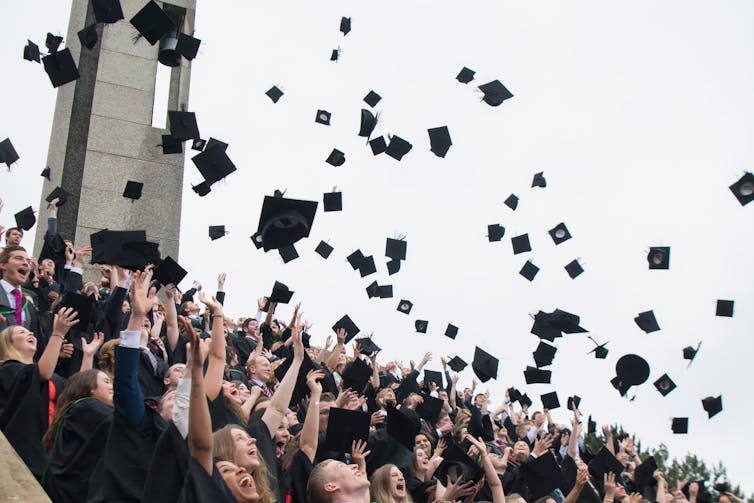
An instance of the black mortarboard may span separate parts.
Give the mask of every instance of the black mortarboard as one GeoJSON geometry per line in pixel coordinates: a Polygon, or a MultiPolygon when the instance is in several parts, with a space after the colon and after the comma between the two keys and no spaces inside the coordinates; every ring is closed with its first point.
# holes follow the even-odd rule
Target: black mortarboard
{"type": "Polygon", "coordinates": [[[121,265],[116,262],[122,254],[123,246],[127,243],[136,243],[146,241],[146,232],[142,230],[132,231],[112,231],[106,229],[95,232],[90,235],[90,242],[92,249],[91,264],[110,264],[121,265]]]}
{"type": "Polygon", "coordinates": [[[443,158],[445,157],[452,143],[452,141],[447,126],[443,126],[439,127],[428,129],[428,132],[430,140],[431,151],[437,156],[443,158]]]}
{"type": "Polygon", "coordinates": [[[77,33],[81,45],[85,47],[90,50],[94,48],[99,39],[98,34],[96,29],[97,25],[92,23],[91,25],[87,26],[78,32],[77,33]]]}
{"type": "Polygon", "coordinates": [[[673,418],[672,420],[671,429],[674,434],[684,434],[688,433],[688,418],[687,417],[683,418],[673,418]]]}
{"type": "Polygon", "coordinates": [[[530,491],[531,497],[531,501],[535,501],[557,489],[565,489],[566,483],[563,474],[554,456],[549,453],[545,454],[523,464],[519,468],[523,480],[530,491]]]}
{"type": "Polygon", "coordinates": [[[277,103],[280,98],[284,95],[283,91],[276,86],[272,86],[265,94],[272,100],[273,103],[277,103]]]}
{"type": "Polygon", "coordinates": [[[257,238],[261,240],[265,251],[293,244],[304,237],[308,237],[312,227],[318,204],[317,202],[291,199],[280,197],[266,196],[261,210],[257,233],[257,238]]]}
{"type": "Polygon", "coordinates": [[[210,185],[224,178],[236,170],[237,168],[228,156],[225,150],[218,145],[212,147],[208,144],[203,151],[192,158],[192,161],[196,166],[205,180],[210,185]]]}
{"type": "Polygon", "coordinates": [[[570,262],[564,267],[570,278],[574,279],[583,273],[584,271],[583,267],[580,264],[577,259],[570,262]]]}
{"type": "Polygon", "coordinates": [[[330,61],[336,61],[339,59],[340,49],[341,48],[336,48],[338,49],[332,49],[330,59],[330,61]]]}
{"type": "Polygon", "coordinates": [[[540,341],[536,349],[533,353],[534,360],[537,367],[538,368],[551,365],[557,351],[557,347],[550,345],[543,341],[540,341]]]}
{"type": "Polygon", "coordinates": [[[320,241],[320,242],[315,249],[315,252],[319,254],[322,258],[327,259],[330,255],[334,249],[333,247],[324,241],[320,241]]]}
{"type": "Polygon", "coordinates": [[[350,389],[360,394],[362,394],[366,385],[372,374],[372,368],[361,359],[357,358],[345,366],[341,374],[342,378],[342,389],[350,389]]]}
{"type": "Polygon", "coordinates": [[[341,151],[337,149],[333,148],[333,149],[329,155],[326,160],[327,163],[333,166],[340,166],[344,164],[346,160],[345,158],[345,154],[341,151]]]}
{"type": "Polygon", "coordinates": [[[156,268],[154,274],[155,277],[162,285],[173,284],[177,286],[183,278],[187,275],[187,271],[180,266],[177,262],[168,255],[156,268]]]}
{"type": "Polygon", "coordinates": [[[683,349],[683,358],[687,360],[689,360],[689,365],[691,364],[699,350],[702,343],[700,341],[695,349],[693,346],[688,346],[683,349]]]}
{"type": "Polygon", "coordinates": [[[512,194],[508,196],[504,202],[504,204],[510,208],[512,210],[516,210],[519,200],[517,196],[513,194],[512,194]]]}
{"type": "Polygon", "coordinates": [[[201,137],[199,132],[195,112],[179,111],[168,111],[168,116],[171,134],[174,139],[182,141],[192,139],[200,139],[201,137]]]}
{"type": "Polygon", "coordinates": [[[514,96],[512,94],[499,80],[495,80],[479,86],[479,88],[484,94],[483,101],[491,106],[499,106],[504,101],[514,96]]]}
{"type": "Polygon", "coordinates": [[[229,145],[225,142],[216,139],[212,137],[210,137],[206,144],[206,149],[210,149],[214,147],[218,147],[224,151],[226,151],[229,145]]]}
{"type": "Polygon", "coordinates": [[[386,264],[389,276],[397,273],[400,269],[401,265],[401,261],[399,260],[391,260],[386,263],[386,264]]]}
{"type": "Polygon", "coordinates": [[[588,418],[587,425],[587,434],[594,433],[596,433],[597,428],[597,424],[596,422],[592,420],[591,414],[588,418]]]}
{"type": "Polygon", "coordinates": [[[285,304],[289,303],[294,293],[294,292],[289,290],[287,286],[281,282],[275,281],[270,295],[268,298],[270,303],[276,303],[285,304]]]}
{"type": "Polygon", "coordinates": [[[520,403],[522,407],[525,406],[530,407],[533,403],[531,399],[529,398],[528,394],[524,393],[519,400],[519,404],[520,403]]]}
{"type": "Polygon", "coordinates": [[[518,254],[530,251],[532,250],[529,239],[528,234],[523,234],[511,238],[511,241],[514,254],[518,254]]]}
{"type": "Polygon", "coordinates": [[[547,393],[540,396],[541,401],[544,408],[551,410],[555,409],[560,407],[560,403],[556,392],[555,391],[547,393]]]}
{"type": "Polygon", "coordinates": [[[643,383],[648,379],[650,372],[650,367],[646,360],[640,356],[633,354],[625,354],[616,363],[616,375],[620,383],[628,386],[635,385],[639,385],[643,383]]]}
{"type": "Polygon", "coordinates": [[[66,259],[65,252],[67,246],[61,235],[56,233],[51,237],[46,237],[43,243],[38,259],[40,263],[45,259],[49,258],[55,262],[56,266],[64,264],[66,259]]]}
{"type": "Polygon", "coordinates": [[[476,438],[481,437],[484,442],[490,442],[494,441],[494,433],[491,419],[489,414],[482,415],[481,410],[476,407],[471,407],[471,417],[467,429],[468,434],[476,438]]]}
{"type": "Polygon", "coordinates": [[[374,91],[375,90],[370,90],[368,94],[364,97],[363,101],[367,103],[370,107],[374,108],[378,103],[381,99],[381,96],[374,91]]]}
{"type": "Polygon", "coordinates": [[[452,339],[455,339],[458,333],[458,327],[455,326],[451,324],[448,324],[444,335],[452,339]]]}
{"type": "Polygon", "coordinates": [[[397,307],[397,310],[407,315],[411,313],[410,312],[413,306],[412,302],[408,300],[402,299],[399,303],[397,307]]]}
{"type": "Polygon", "coordinates": [[[634,484],[635,488],[638,492],[642,492],[644,488],[649,487],[653,481],[653,474],[658,468],[655,458],[652,456],[648,456],[641,464],[635,468],[634,475],[634,484]]]}
{"type": "Polygon", "coordinates": [[[206,140],[202,139],[193,139],[191,149],[197,151],[203,151],[206,145],[206,140]]]}
{"type": "Polygon", "coordinates": [[[366,290],[369,298],[379,297],[379,285],[377,281],[376,280],[366,287],[366,290]]]}
{"type": "Polygon", "coordinates": [[[50,53],[54,53],[58,51],[59,46],[63,43],[63,36],[58,36],[48,32],[46,36],[45,45],[50,53]]]}
{"type": "Polygon", "coordinates": [[[421,422],[416,412],[407,408],[403,408],[399,410],[392,407],[387,408],[386,427],[387,433],[397,441],[408,449],[413,450],[416,435],[420,432],[421,426],[421,422]]]}
{"type": "Polygon", "coordinates": [[[333,407],[330,409],[327,429],[325,437],[325,446],[327,450],[335,451],[345,453],[350,453],[352,448],[352,444],[355,440],[359,439],[366,442],[369,435],[369,429],[371,418],[371,414],[364,412],[333,407]]]}
{"type": "Polygon", "coordinates": [[[703,409],[708,413],[708,418],[711,418],[723,410],[722,401],[722,396],[720,395],[716,397],[709,396],[703,399],[702,402],[703,409]]]}
{"type": "Polygon", "coordinates": [[[123,196],[124,198],[128,198],[132,200],[137,200],[141,198],[142,194],[142,190],[144,185],[142,182],[132,181],[128,181],[124,189],[123,196]]]}
{"type": "Polygon", "coordinates": [[[346,257],[348,262],[354,270],[357,270],[365,258],[361,250],[357,249],[346,257]]]}
{"type": "Polygon", "coordinates": [[[474,79],[475,72],[472,70],[464,66],[455,78],[460,82],[466,84],[474,79]]]}
{"type": "Polygon", "coordinates": [[[178,140],[169,134],[162,134],[162,142],[161,144],[163,155],[174,154],[178,154],[183,152],[183,145],[182,141],[178,140]]]}
{"type": "Polygon", "coordinates": [[[567,407],[569,411],[572,411],[574,408],[578,409],[582,398],[576,395],[572,395],[574,396],[569,396],[567,400],[567,407]]]}
{"type": "Polygon", "coordinates": [[[343,34],[344,36],[348,34],[351,30],[351,18],[349,17],[342,17],[340,23],[340,30],[343,34]]]}
{"type": "Polygon", "coordinates": [[[552,325],[549,320],[552,316],[552,313],[546,313],[540,310],[534,317],[534,322],[530,332],[543,339],[553,342],[556,338],[563,337],[560,329],[552,325]]]}
{"type": "Polygon", "coordinates": [[[54,188],[52,192],[44,200],[49,203],[50,202],[57,198],[59,200],[57,204],[58,208],[63,206],[66,202],[68,198],[69,194],[66,190],[58,186],[54,188]]]}
{"type": "Polygon", "coordinates": [[[44,177],[49,181],[51,180],[50,175],[51,175],[51,171],[49,167],[50,166],[46,167],[45,167],[41,173],[40,176],[44,177]]]}
{"type": "Polygon", "coordinates": [[[386,151],[387,145],[385,141],[384,136],[380,136],[369,141],[369,143],[372,152],[374,156],[378,155],[386,151]]]}
{"type": "Polygon", "coordinates": [[[412,144],[396,135],[392,135],[385,151],[387,155],[399,161],[401,161],[404,155],[406,155],[412,148],[412,144]]]}
{"type": "Polygon", "coordinates": [[[424,382],[425,388],[431,382],[435,383],[441,389],[443,385],[442,373],[441,372],[424,369],[424,382]]]}
{"type": "Polygon", "coordinates": [[[489,242],[496,242],[501,241],[505,233],[505,229],[502,225],[498,224],[491,224],[487,226],[487,234],[489,242]]]}
{"type": "Polygon", "coordinates": [[[100,23],[114,23],[124,18],[120,2],[120,0],[92,0],[92,6],[96,21],[100,23]]]}
{"type": "Polygon", "coordinates": [[[144,38],[148,41],[150,45],[154,45],[165,35],[176,28],[174,22],[154,0],[150,0],[145,6],[131,18],[130,22],[144,38]]]}
{"type": "Polygon", "coordinates": [[[580,318],[579,316],[556,308],[552,313],[543,313],[549,325],[567,334],[588,332],[587,330],[579,326],[580,318]]]}
{"type": "Polygon", "coordinates": [[[744,206],[754,200],[754,175],[750,172],[746,172],[740,179],[729,187],[741,205],[744,206]]]}
{"type": "Polygon", "coordinates": [[[660,328],[653,311],[651,310],[644,312],[640,313],[634,320],[639,327],[646,333],[651,333],[660,330],[660,328]]]}
{"type": "Polygon", "coordinates": [[[62,307],[71,307],[77,312],[79,321],[78,326],[82,331],[86,331],[91,321],[96,308],[96,302],[89,296],[72,292],[68,292],[64,294],[59,306],[62,307]]]}
{"type": "Polygon", "coordinates": [[[400,239],[386,238],[385,256],[395,260],[405,260],[407,251],[407,243],[404,239],[400,239]]]}
{"type": "Polygon", "coordinates": [[[196,185],[192,185],[192,190],[201,197],[205,196],[206,195],[211,192],[211,188],[209,184],[205,181],[202,182],[196,185]]]}
{"type": "Polygon", "coordinates": [[[520,399],[523,395],[521,393],[518,389],[514,387],[511,387],[507,389],[507,394],[509,399],[511,403],[513,403],[520,400],[520,399]]]}
{"type": "Polygon", "coordinates": [[[447,481],[448,476],[453,484],[459,476],[463,475],[463,481],[473,480],[476,484],[483,477],[484,473],[483,469],[475,462],[455,443],[451,443],[443,452],[443,460],[436,470],[436,476],[439,481],[447,481]]]}
{"type": "Polygon", "coordinates": [[[323,197],[323,208],[325,212],[340,211],[342,210],[342,192],[332,192],[328,193],[325,193],[323,197]]]}
{"type": "Polygon", "coordinates": [[[377,272],[377,271],[373,256],[369,255],[371,256],[364,257],[364,258],[359,265],[358,269],[361,277],[365,277],[369,275],[377,272]]]}
{"type": "Polygon", "coordinates": [[[6,137],[0,144],[0,161],[6,164],[8,168],[15,162],[19,159],[19,156],[14,148],[10,139],[6,137]]]}
{"type": "Polygon", "coordinates": [[[76,66],[75,62],[69,49],[66,48],[60,51],[52,53],[42,58],[42,62],[46,73],[47,73],[54,88],[56,88],[80,78],[79,72],[76,66]]]}
{"type": "Polygon", "coordinates": [[[665,396],[675,389],[676,385],[668,375],[669,374],[664,374],[653,383],[655,387],[662,395],[665,396]]]}
{"type": "Polygon", "coordinates": [[[36,218],[33,210],[31,206],[29,206],[14,215],[17,227],[18,227],[26,231],[30,230],[34,226],[36,222],[36,218]]]}
{"type": "Polygon", "coordinates": [[[298,258],[299,255],[294,245],[290,243],[290,245],[281,246],[278,248],[278,252],[284,263],[287,263],[298,258]]]}
{"type": "Polygon", "coordinates": [[[607,343],[599,344],[590,337],[590,338],[597,346],[588,353],[595,352],[595,358],[600,359],[605,359],[609,351],[606,347],[607,343]]]}
{"type": "Polygon", "coordinates": [[[448,366],[455,372],[461,372],[468,364],[464,360],[457,356],[455,356],[447,362],[448,366]]]}
{"type": "MultiPolygon", "coordinates": [[[[416,405],[416,412],[421,418],[426,420],[431,425],[435,425],[439,418],[442,409],[444,405],[444,401],[442,399],[436,398],[427,394],[422,394],[423,402],[416,405]]],[[[429,382],[435,382],[441,389],[442,385],[441,372],[425,371],[425,375],[424,379],[425,385],[429,382]],[[428,376],[428,372],[429,372],[432,377],[428,376]]]]}
{"type": "Polygon", "coordinates": [[[355,341],[361,349],[362,352],[367,355],[371,355],[382,350],[378,345],[374,343],[373,339],[370,337],[360,338],[355,340],[355,341]]]}
{"type": "Polygon", "coordinates": [[[539,267],[538,267],[529,260],[527,260],[522,268],[518,273],[529,281],[533,281],[533,280],[539,271],[539,267]]]}
{"type": "Polygon", "coordinates": [[[27,39],[27,44],[24,48],[23,53],[23,59],[30,61],[35,61],[40,64],[40,53],[38,45],[27,39]]]}
{"type": "Polygon", "coordinates": [[[338,330],[342,328],[346,330],[346,337],[345,342],[347,343],[357,335],[360,331],[360,330],[347,314],[346,314],[332,326],[332,330],[337,333],[338,330]]]}
{"type": "Polygon", "coordinates": [[[179,33],[175,50],[189,61],[194,59],[198,52],[201,42],[201,40],[189,35],[183,33],[179,33]]]}
{"type": "Polygon", "coordinates": [[[651,247],[648,253],[647,258],[649,269],[669,269],[670,247],[651,247]]]}
{"type": "MultiPolygon", "coordinates": [[[[289,406],[293,407],[294,405],[298,404],[310,394],[308,386],[306,382],[308,372],[316,368],[308,354],[304,351],[304,358],[298,372],[296,382],[289,406]]],[[[275,368],[274,372],[276,379],[280,382],[288,371],[293,361],[293,358],[285,358],[281,364],[275,368]]]]}
{"type": "Polygon", "coordinates": [[[723,317],[733,317],[734,307],[734,300],[717,300],[716,309],[716,316],[723,317]]]}
{"type": "Polygon", "coordinates": [[[472,367],[473,371],[482,382],[486,382],[491,379],[496,379],[498,371],[498,359],[494,357],[477,346],[475,352],[472,367]]]}
{"type": "Polygon", "coordinates": [[[546,370],[540,369],[535,367],[527,366],[524,372],[525,379],[527,384],[535,384],[540,383],[545,384],[549,384],[551,380],[551,376],[552,372],[550,370],[546,370]]]}
{"type": "Polygon", "coordinates": [[[316,116],[315,118],[315,122],[326,125],[330,126],[331,114],[331,113],[327,111],[323,110],[317,110],[316,116]]]}
{"type": "Polygon", "coordinates": [[[208,232],[209,236],[213,241],[220,238],[224,237],[226,234],[225,225],[216,225],[214,226],[208,226],[208,232]]]}
{"type": "Polygon", "coordinates": [[[428,321],[426,320],[416,320],[415,323],[415,331],[418,333],[426,333],[428,326],[428,321]]]}
{"type": "Polygon", "coordinates": [[[561,222],[553,228],[548,231],[555,244],[558,245],[565,241],[571,239],[571,235],[565,224],[561,222]]]}
{"type": "Polygon", "coordinates": [[[606,473],[611,472],[615,474],[618,480],[625,467],[620,462],[604,445],[589,463],[588,466],[590,474],[598,480],[602,480],[606,473]]]}
{"type": "Polygon", "coordinates": [[[360,127],[359,131],[358,136],[363,137],[369,138],[374,130],[377,124],[378,120],[378,116],[376,116],[366,109],[361,109],[360,123],[360,127]]]}
{"type": "Polygon", "coordinates": [[[393,289],[392,285],[380,285],[377,290],[377,294],[381,299],[392,298],[393,296],[393,289]]]}
{"type": "Polygon", "coordinates": [[[547,185],[545,177],[544,178],[543,172],[539,172],[534,175],[532,180],[531,187],[539,187],[543,188],[547,185]]]}

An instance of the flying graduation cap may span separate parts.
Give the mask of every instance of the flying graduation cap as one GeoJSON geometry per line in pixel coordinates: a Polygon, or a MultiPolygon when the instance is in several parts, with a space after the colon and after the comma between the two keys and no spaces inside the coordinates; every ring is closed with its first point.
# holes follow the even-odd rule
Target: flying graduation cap
{"type": "Polygon", "coordinates": [[[277,103],[279,100],[284,94],[284,93],[279,87],[275,86],[273,86],[265,93],[271,100],[273,103],[277,103]]]}
{"type": "Polygon", "coordinates": [[[357,136],[369,138],[374,130],[378,122],[379,118],[379,113],[376,115],[370,111],[366,109],[361,109],[360,124],[360,128],[357,136]]]}
{"type": "Polygon", "coordinates": [[[539,272],[540,268],[534,264],[531,260],[527,260],[519,272],[519,274],[531,282],[539,272]]]}
{"type": "Polygon", "coordinates": [[[36,217],[34,211],[31,206],[30,206],[16,213],[14,216],[17,226],[25,231],[29,230],[35,225],[36,221],[36,217]]]}
{"type": "Polygon", "coordinates": [[[464,66],[460,71],[456,77],[456,79],[458,82],[466,84],[470,82],[474,79],[475,72],[472,70],[464,66]]]}
{"type": "Polygon", "coordinates": [[[387,155],[399,161],[412,149],[412,144],[400,137],[396,135],[392,135],[385,151],[387,155]]]}
{"type": "Polygon", "coordinates": [[[92,0],[92,7],[94,12],[95,18],[98,23],[114,23],[124,18],[120,0],[92,0]]]}
{"type": "Polygon", "coordinates": [[[730,190],[742,206],[744,206],[754,200],[754,175],[750,172],[746,172],[741,178],[729,187],[730,190]]]}
{"type": "Polygon", "coordinates": [[[228,233],[225,229],[225,225],[216,225],[208,227],[208,234],[212,241],[219,239],[225,236],[228,233]]]}
{"type": "Polygon", "coordinates": [[[375,92],[374,90],[370,90],[367,95],[363,98],[363,101],[367,103],[370,107],[374,108],[379,102],[382,99],[380,95],[375,92]]]}
{"type": "Polygon", "coordinates": [[[285,198],[281,196],[266,196],[261,211],[257,233],[255,234],[254,241],[262,245],[265,251],[291,245],[303,238],[309,236],[316,212],[318,203],[313,201],[298,200],[285,198]]]}
{"type": "Polygon", "coordinates": [[[515,211],[518,205],[519,199],[515,194],[510,194],[503,203],[510,208],[510,209],[515,211]]]}
{"type": "Polygon", "coordinates": [[[137,200],[141,198],[144,184],[143,182],[131,181],[127,181],[122,197],[130,199],[133,201],[137,200]]]}
{"type": "Polygon", "coordinates": [[[294,245],[290,243],[290,245],[283,246],[278,248],[278,252],[281,258],[285,264],[300,257],[294,245]]]}
{"type": "Polygon", "coordinates": [[[670,251],[670,247],[651,247],[647,256],[648,265],[650,270],[664,269],[665,270],[669,269],[670,251]]]}
{"type": "Polygon", "coordinates": [[[342,17],[340,23],[340,30],[343,34],[344,36],[348,34],[351,30],[351,18],[349,17],[342,17]]]}
{"type": "Polygon", "coordinates": [[[606,343],[600,344],[590,336],[589,337],[590,340],[595,343],[596,347],[591,350],[588,354],[595,353],[595,358],[600,359],[605,359],[609,351],[606,347],[606,343]]]}
{"type": "Polygon", "coordinates": [[[695,348],[691,346],[686,346],[688,347],[683,348],[683,358],[689,361],[688,366],[690,366],[697,354],[701,346],[702,342],[700,341],[695,348]]]}
{"type": "Polygon", "coordinates": [[[0,162],[5,163],[8,168],[20,158],[13,145],[10,139],[6,138],[0,142],[0,162]]]}
{"type": "Polygon", "coordinates": [[[57,88],[70,82],[77,80],[80,76],[79,72],[69,48],[66,48],[60,51],[53,52],[42,58],[42,63],[47,74],[54,88],[57,88]]]}
{"type": "Polygon", "coordinates": [[[716,397],[708,396],[702,400],[702,406],[704,410],[708,413],[708,418],[712,418],[717,414],[722,411],[722,399],[721,395],[716,397]]]}
{"type": "Polygon", "coordinates": [[[443,158],[445,157],[452,143],[447,125],[439,127],[428,129],[428,133],[430,140],[431,151],[437,156],[443,158]]]}
{"type": "Polygon", "coordinates": [[[23,52],[23,56],[24,60],[31,61],[39,63],[41,62],[40,55],[39,46],[30,40],[27,39],[27,44],[24,48],[23,52]]]}
{"type": "Polygon", "coordinates": [[[130,23],[136,28],[140,35],[144,37],[150,45],[154,45],[164,36],[176,28],[175,24],[169,15],[153,0],[149,0],[149,2],[130,19],[130,23]]]}
{"type": "Polygon", "coordinates": [[[505,227],[499,224],[491,224],[487,226],[487,235],[489,242],[497,242],[501,241],[505,233],[505,227]]]}
{"type": "Polygon", "coordinates": [[[498,372],[498,359],[494,357],[477,346],[475,352],[472,367],[473,371],[482,382],[486,382],[492,379],[496,379],[498,372]]]}
{"type": "Polygon", "coordinates": [[[181,56],[190,61],[194,59],[198,53],[201,42],[201,40],[184,33],[179,33],[175,49],[181,56]]]}
{"type": "Polygon", "coordinates": [[[660,328],[653,311],[651,310],[644,312],[640,313],[633,319],[636,323],[644,332],[648,334],[660,330],[660,328]]]}
{"type": "Polygon", "coordinates": [[[77,33],[77,35],[82,46],[90,50],[94,48],[98,41],[99,37],[97,31],[97,27],[96,23],[85,27],[77,33]]]}
{"type": "Polygon", "coordinates": [[[513,97],[513,95],[499,80],[495,80],[477,87],[483,92],[483,96],[482,100],[489,105],[494,107],[498,106],[508,99],[513,97]]]}
{"type": "Polygon", "coordinates": [[[533,178],[531,185],[532,188],[535,187],[545,188],[547,184],[543,172],[539,172],[534,175],[533,178]]]}

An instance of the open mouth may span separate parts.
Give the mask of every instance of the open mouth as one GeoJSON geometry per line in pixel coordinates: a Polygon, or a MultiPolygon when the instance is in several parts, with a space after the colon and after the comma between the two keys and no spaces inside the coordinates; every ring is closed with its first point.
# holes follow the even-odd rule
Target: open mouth
{"type": "Polygon", "coordinates": [[[250,475],[246,475],[241,478],[239,482],[239,486],[242,488],[250,488],[254,487],[253,482],[253,481],[250,475]]]}
{"type": "Polygon", "coordinates": [[[256,452],[257,452],[255,448],[252,448],[248,450],[247,453],[248,456],[256,456],[256,452]]]}
{"type": "Polygon", "coordinates": [[[21,267],[23,268],[17,268],[18,273],[19,273],[24,276],[25,276],[29,273],[29,269],[21,267]]]}

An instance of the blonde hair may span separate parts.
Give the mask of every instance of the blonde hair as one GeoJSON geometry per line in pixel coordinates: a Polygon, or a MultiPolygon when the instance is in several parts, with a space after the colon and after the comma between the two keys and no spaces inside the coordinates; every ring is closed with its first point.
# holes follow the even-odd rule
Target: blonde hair
{"type": "Polygon", "coordinates": [[[14,330],[19,326],[13,325],[3,329],[0,333],[0,363],[11,360],[15,360],[27,364],[32,363],[32,361],[27,361],[12,344],[12,337],[14,330]]]}
{"type": "Polygon", "coordinates": [[[113,373],[115,354],[115,347],[119,342],[119,337],[108,341],[103,344],[99,351],[98,368],[106,374],[112,381],[113,377],[113,373]]]}
{"type": "Polygon", "coordinates": [[[371,479],[370,490],[371,500],[383,503],[414,503],[408,491],[407,490],[403,499],[397,500],[392,496],[391,487],[391,472],[393,468],[399,469],[393,464],[386,464],[377,469],[373,474],[371,479]]]}
{"type": "MultiPolygon", "coordinates": [[[[232,462],[237,465],[241,466],[236,458],[236,448],[235,441],[232,436],[232,431],[234,428],[249,434],[244,427],[234,424],[229,424],[213,433],[213,458],[232,462]]],[[[255,484],[261,503],[272,503],[275,499],[275,494],[270,490],[269,479],[270,475],[265,460],[257,450],[257,456],[261,465],[250,472],[255,484]]]]}

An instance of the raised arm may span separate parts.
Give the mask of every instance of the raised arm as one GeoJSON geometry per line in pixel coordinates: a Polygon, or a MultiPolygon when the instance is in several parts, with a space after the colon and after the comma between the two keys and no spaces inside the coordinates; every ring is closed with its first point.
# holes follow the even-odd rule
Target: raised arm
{"type": "Polygon", "coordinates": [[[213,472],[212,455],[213,444],[211,420],[204,387],[203,360],[200,347],[201,345],[200,338],[192,329],[189,333],[191,344],[190,370],[191,384],[189,411],[188,445],[191,455],[205,470],[210,476],[213,472]]]}
{"type": "Polygon", "coordinates": [[[571,421],[572,428],[567,451],[568,455],[574,460],[576,460],[578,456],[578,445],[579,439],[581,432],[581,424],[579,414],[574,403],[574,415],[571,421]]]}
{"type": "Polygon", "coordinates": [[[370,359],[372,370],[371,383],[372,387],[375,391],[375,394],[379,390],[380,386],[379,371],[379,366],[376,361],[377,351],[369,357],[370,359]]]}
{"type": "Polygon", "coordinates": [[[291,337],[293,341],[293,350],[294,356],[291,364],[272,397],[270,404],[265,411],[262,417],[262,421],[266,424],[271,435],[274,435],[288,407],[297,381],[299,370],[304,358],[304,350],[301,338],[300,326],[296,323],[291,329],[291,337]]]}
{"type": "Polygon", "coordinates": [[[39,376],[42,381],[47,381],[52,378],[60,353],[61,347],[70,328],[78,323],[77,313],[73,308],[67,307],[61,309],[54,317],[52,333],[46,346],[38,362],[39,376]]]}
{"type": "Polygon", "coordinates": [[[336,331],[336,344],[329,356],[325,364],[331,372],[336,368],[338,360],[340,355],[344,349],[345,344],[345,340],[347,333],[345,329],[341,328],[336,331]]]}
{"type": "Polygon", "coordinates": [[[492,499],[493,503],[501,503],[505,501],[505,497],[502,484],[488,455],[485,444],[481,438],[475,439],[472,435],[466,434],[465,438],[476,448],[480,456],[480,465],[484,468],[487,484],[492,494],[492,499]]]}
{"type": "Polygon", "coordinates": [[[92,340],[88,344],[85,337],[81,337],[81,344],[83,355],[81,365],[79,371],[82,372],[93,368],[93,359],[98,350],[104,342],[104,333],[100,332],[94,332],[92,340]]]}
{"type": "Polygon", "coordinates": [[[225,345],[225,336],[222,323],[223,317],[222,306],[214,297],[207,299],[202,291],[199,295],[200,301],[205,304],[213,319],[212,328],[212,338],[209,350],[209,360],[204,387],[207,396],[210,400],[214,400],[221,391],[226,358],[225,345]]]}
{"type": "Polygon", "coordinates": [[[166,304],[166,315],[165,319],[166,327],[166,336],[169,349],[171,353],[175,351],[179,338],[179,330],[177,318],[177,313],[175,299],[175,292],[176,288],[174,284],[169,284],[165,286],[166,304]]]}
{"type": "Polygon", "coordinates": [[[318,446],[319,418],[319,403],[322,391],[322,385],[317,381],[325,377],[323,370],[313,370],[308,372],[306,382],[311,394],[306,416],[301,432],[300,443],[300,449],[313,464],[318,446]]]}
{"type": "Polygon", "coordinates": [[[571,490],[563,501],[563,503],[576,503],[584,487],[587,482],[589,475],[588,469],[585,467],[578,471],[575,484],[571,490]]]}

